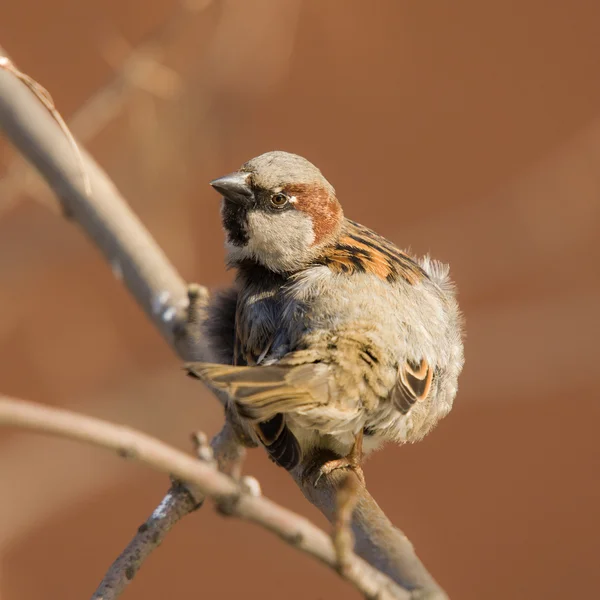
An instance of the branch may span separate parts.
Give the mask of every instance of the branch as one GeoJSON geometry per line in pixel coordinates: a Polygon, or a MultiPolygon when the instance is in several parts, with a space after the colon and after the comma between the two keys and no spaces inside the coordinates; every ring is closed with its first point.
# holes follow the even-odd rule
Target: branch
{"type": "MultiPolygon", "coordinates": [[[[192,331],[187,316],[188,301],[186,284],[101,168],[81,149],[84,168],[89,180],[91,194],[87,193],[79,164],[67,139],[48,113],[23,84],[8,72],[0,69],[0,123],[8,137],[38,169],[61,200],[66,215],[81,226],[104,255],[117,275],[124,283],[168,342],[187,360],[192,356],[199,356],[200,344],[193,341],[199,335],[192,331]]],[[[202,287],[199,291],[202,302],[209,296],[202,287]]]]}
{"type": "MultiPolygon", "coordinates": [[[[447,596],[427,570],[416,554],[413,545],[404,533],[392,524],[364,486],[356,486],[352,492],[356,495],[352,500],[356,507],[352,515],[351,527],[354,538],[354,552],[386,574],[405,589],[417,593],[418,597],[430,600],[447,600],[447,596]]],[[[328,476],[324,486],[321,476],[318,487],[314,485],[315,478],[320,476],[320,472],[312,467],[336,457],[331,455],[322,458],[311,465],[303,467],[299,472],[293,475],[306,498],[325,515],[330,522],[335,523],[336,517],[336,502],[338,489],[344,484],[346,474],[343,470],[334,471],[328,476]]]]}
{"type": "MultiPolygon", "coordinates": [[[[93,595],[91,600],[114,600],[119,597],[150,553],[160,545],[168,532],[185,516],[199,508],[204,503],[204,497],[199,494],[192,495],[189,488],[176,481],[152,514],[138,529],[137,533],[128,545],[112,564],[93,595]]],[[[221,472],[230,474],[235,473],[240,460],[245,452],[238,442],[234,432],[227,421],[221,432],[214,437],[210,448],[198,447],[199,458],[214,461],[213,456],[217,457],[216,464],[221,472]]]]}
{"type": "Polygon", "coordinates": [[[160,545],[166,535],[180,519],[197,509],[199,505],[184,485],[174,485],[148,519],[139,528],[135,536],[131,542],[113,563],[92,597],[92,600],[113,600],[119,597],[123,590],[131,581],[142,564],[152,551],[160,545]]]}
{"type": "MultiPolygon", "coordinates": [[[[180,85],[179,77],[162,64],[169,49],[176,39],[180,37],[190,25],[191,19],[209,6],[211,0],[180,0],[167,20],[158,25],[136,48],[129,48],[124,40],[114,33],[108,34],[103,46],[103,53],[107,61],[114,69],[114,76],[109,83],[94,93],[71,117],[69,121],[70,129],[80,142],[89,142],[108,126],[126,107],[135,90],[142,89],[153,95],[169,98],[180,85]]],[[[22,158],[15,157],[0,181],[0,214],[14,203],[19,195],[26,193],[39,199],[48,193],[38,178],[32,177],[31,169],[22,158]]],[[[0,56],[4,53],[0,47],[0,56]]]]}
{"type": "MultiPolygon", "coordinates": [[[[0,124],[16,146],[39,170],[62,201],[67,214],[79,224],[102,252],[154,324],[183,360],[202,360],[204,352],[199,327],[208,293],[199,286],[191,297],[196,299],[189,308],[185,283],[104,173],[86,153],[82,151],[84,166],[89,177],[92,193],[86,194],[78,165],[68,142],[54,121],[22,84],[8,73],[0,70],[0,124]]],[[[405,588],[431,598],[447,598],[419,560],[407,538],[393,526],[366,490],[361,487],[356,510],[352,518],[352,528],[356,543],[356,550],[361,557],[405,588]]],[[[316,489],[311,473],[312,464],[306,463],[293,475],[306,497],[332,521],[335,508],[335,500],[339,479],[334,472],[331,476],[322,477],[316,489]]]]}
{"type": "MultiPolygon", "coordinates": [[[[258,525],[278,535],[281,539],[336,571],[366,597],[382,600],[408,600],[412,595],[353,553],[346,558],[345,569],[338,569],[337,556],[330,537],[306,519],[261,496],[251,496],[241,484],[218,470],[214,464],[197,460],[157,439],[129,428],[64,410],[0,396],[0,426],[12,426],[49,434],[78,441],[111,450],[121,457],[139,462],[185,482],[200,493],[213,499],[222,515],[241,518],[258,525]]],[[[188,512],[193,508],[192,499],[176,503],[177,494],[172,491],[150,518],[149,528],[141,527],[138,533],[145,538],[149,536],[146,554],[160,542],[159,538],[154,542],[151,536],[155,533],[163,537],[178,519],[173,510],[188,512]],[[158,529],[153,524],[164,523],[158,529]]],[[[140,556],[139,561],[127,564],[124,571],[125,579],[131,579],[144,556],[140,556]]]]}

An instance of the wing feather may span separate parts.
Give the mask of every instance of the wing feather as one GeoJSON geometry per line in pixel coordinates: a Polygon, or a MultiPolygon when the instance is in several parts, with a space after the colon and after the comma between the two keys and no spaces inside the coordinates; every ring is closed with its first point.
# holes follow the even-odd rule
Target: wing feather
{"type": "Polygon", "coordinates": [[[407,361],[400,367],[397,385],[392,394],[392,398],[399,411],[404,414],[408,413],[414,404],[426,400],[431,390],[434,370],[424,358],[417,365],[411,361],[407,361]]]}

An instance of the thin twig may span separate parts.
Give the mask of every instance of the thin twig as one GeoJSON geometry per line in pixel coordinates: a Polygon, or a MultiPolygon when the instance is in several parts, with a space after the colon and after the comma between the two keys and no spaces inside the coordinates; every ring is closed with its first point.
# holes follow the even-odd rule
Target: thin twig
{"type": "MultiPolygon", "coordinates": [[[[161,91],[166,87],[173,91],[175,81],[179,84],[177,76],[162,64],[168,49],[182,34],[186,28],[190,27],[191,18],[207,8],[211,4],[211,0],[180,0],[169,17],[149,34],[145,38],[140,44],[130,50],[126,56],[115,58],[111,57],[110,63],[114,68],[114,75],[110,82],[93,94],[71,117],[68,125],[63,121],[61,126],[66,135],[75,135],[80,142],[88,143],[94,138],[123,111],[134,90],[142,89],[150,93],[165,96],[161,91]],[[165,78],[165,72],[170,82],[167,86],[160,84],[165,78]]],[[[0,181],[0,214],[17,200],[18,196],[24,194],[35,196],[38,200],[47,194],[47,189],[40,185],[39,179],[31,177],[30,166],[20,157],[16,157],[8,166],[5,174],[0,181]]],[[[87,173],[83,171],[84,161],[80,156],[83,176],[87,179],[86,188],[91,194],[91,185],[87,173]]],[[[4,50],[0,46],[0,68],[2,64],[2,58],[14,65],[4,50]]],[[[101,41],[105,48],[110,47],[111,39],[101,41]]],[[[73,137],[71,142],[76,152],[81,153],[73,137]]],[[[50,94],[40,85],[53,106],[50,94]]],[[[53,114],[54,118],[63,119],[59,114],[53,114]]],[[[106,50],[105,55],[110,53],[106,50]]]]}
{"type": "MultiPolygon", "coordinates": [[[[354,539],[354,552],[385,573],[405,589],[410,590],[420,598],[440,600],[447,599],[446,595],[419,559],[411,542],[403,532],[392,524],[364,486],[360,485],[355,490],[354,505],[351,528],[354,539]]],[[[335,470],[327,476],[321,476],[320,465],[333,458],[326,454],[308,465],[303,465],[292,473],[299,487],[307,499],[324,514],[331,523],[335,522],[337,515],[337,494],[346,477],[344,470],[335,470]],[[319,476],[319,485],[315,486],[314,481],[319,476]]]]}
{"type": "Polygon", "coordinates": [[[159,546],[167,534],[179,520],[199,507],[196,501],[184,486],[175,484],[170,490],[148,519],[138,528],[136,535],[111,566],[93,595],[91,600],[114,600],[119,597],[125,588],[131,581],[149,554],[159,546]]]}
{"type": "MultiPolygon", "coordinates": [[[[337,572],[338,565],[335,550],[329,536],[306,519],[280,506],[264,497],[251,495],[237,482],[230,477],[218,471],[215,466],[195,459],[155,438],[129,428],[64,410],[0,396],[0,426],[10,426],[41,432],[74,440],[111,450],[123,458],[134,460],[179,479],[215,501],[220,513],[229,516],[234,516],[256,524],[276,534],[284,541],[328,566],[337,572]]],[[[405,600],[411,597],[409,593],[356,555],[347,557],[347,567],[339,575],[367,597],[382,600],[400,599],[405,600]]],[[[143,557],[138,561],[128,562],[126,568],[137,569],[143,557]]],[[[162,509],[167,509],[173,498],[169,497],[162,509]]],[[[173,521],[168,528],[178,519],[171,517],[173,521]]],[[[147,555],[152,548],[148,547],[147,555]]]]}
{"type": "Polygon", "coordinates": [[[57,109],[53,99],[47,89],[29,75],[21,71],[8,56],[4,55],[0,54],[0,67],[12,74],[25,84],[42,104],[57,123],[70,144],[73,151],[79,164],[85,191],[88,195],[91,194],[91,185],[89,179],[78,144],[61,114],[57,109]]]}
{"type": "MultiPolygon", "coordinates": [[[[186,284],[100,167],[82,149],[82,154],[93,191],[91,196],[86,193],[73,157],[70,145],[54,122],[20,81],[4,70],[0,70],[0,123],[9,137],[36,166],[56,192],[69,216],[82,226],[105,256],[113,270],[125,284],[169,343],[183,357],[202,356],[200,343],[188,343],[190,339],[199,339],[198,324],[187,325],[188,294],[186,284]]],[[[205,292],[200,298],[209,298],[205,292]]]]}
{"type": "MultiPolygon", "coordinates": [[[[134,537],[123,551],[111,565],[93,595],[91,600],[115,600],[120,596],[151,552],[157,548],[174,525],[187,515],[196,510],[204,503],[204,497],[200,492],[189,485],[185,486],[176,481],[145,523],[141,525],[134,537]]],[[[228,473],[235,468],[244,451],[240,446],[227,421],[222,430],[213,439],[209,446],[205,434],[196,434],[193,439],[199,458],[212,467],[216,467],[223,473],[228,473]]]]}

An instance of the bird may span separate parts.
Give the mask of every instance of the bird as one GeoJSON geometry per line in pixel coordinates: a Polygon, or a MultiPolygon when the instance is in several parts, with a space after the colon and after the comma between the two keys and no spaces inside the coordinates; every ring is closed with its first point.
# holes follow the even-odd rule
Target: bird
{"type": "MultiPolygon", "coordinates": [[[[365,456],[389,442],[401,444],[420,441],[452,408],[464,362],[463,324],[448,266],[427,256],[418,259],[370,229],[346,217],[333,187],[316,166],[299,155],[273,150],[247,161],[239,170],[210,182],[222,198],[221,215],[225,238],[227,266],[237,271],[233,286],[214,295],[208,307],[203,328],[210,352],[210,361],[185,364],[188,374],[227,394],[229,410],[233,410],[277,464],[291,472],[309,457],[325,451],[331,457],[320,466],[320,474],[350,468],[364,481],[362,465],[365,456]]],[[[396,194],[398,187],[391,179],[381,182],[381,193],[396,194]]],[[[396,197],[389,201],[402,206],[396,197]]]]}

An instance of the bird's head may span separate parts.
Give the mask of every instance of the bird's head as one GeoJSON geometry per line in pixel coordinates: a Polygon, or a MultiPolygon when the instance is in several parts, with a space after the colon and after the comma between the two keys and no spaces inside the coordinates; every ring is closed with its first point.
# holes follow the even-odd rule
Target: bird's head
{"type": "Polygon", "coordinates": [[[226,242],[230,264],[235,265],[245,260],[252,260],[276,272],[291,272],[299,270],[318,257],[325,247],[335,242],[340,233],[343,220],[342,208],[336,198],[334,189],[315,166],[300,156],[280,151],[273,151],[261,155],[245,163],[238,171],[215,180],[210,183],[223,197],[222,218],[227,238],[226,242]]]}

